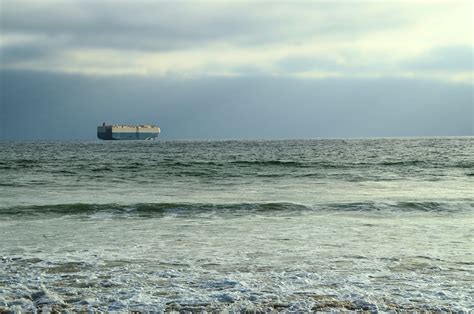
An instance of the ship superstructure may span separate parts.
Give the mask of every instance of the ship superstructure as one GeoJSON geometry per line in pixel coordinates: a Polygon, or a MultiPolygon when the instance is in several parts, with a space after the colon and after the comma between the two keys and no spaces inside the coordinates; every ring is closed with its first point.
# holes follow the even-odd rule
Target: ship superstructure
{"type": "Polygon", "coordinates": [[[144,124],[142,125],[126,125],[120,124],[106,125],[104,122],[102,125],[97,127],[97,138],[104,140],[151,140],[157,138],[160,133],[160,128],[153,125],[144,124]]]}

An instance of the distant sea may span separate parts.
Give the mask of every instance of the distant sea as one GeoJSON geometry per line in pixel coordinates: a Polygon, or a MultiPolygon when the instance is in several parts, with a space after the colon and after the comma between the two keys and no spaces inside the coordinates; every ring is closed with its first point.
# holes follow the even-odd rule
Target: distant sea
{"type": "Polygon", "coordinates": [[[70,142],[0,143],[0,311],[72,310],[91,311],[325,311],[334,310],[398,311],[474,311],[474,219],[474,137],[446,138],[256,141],[214,141],[70,142]]]}

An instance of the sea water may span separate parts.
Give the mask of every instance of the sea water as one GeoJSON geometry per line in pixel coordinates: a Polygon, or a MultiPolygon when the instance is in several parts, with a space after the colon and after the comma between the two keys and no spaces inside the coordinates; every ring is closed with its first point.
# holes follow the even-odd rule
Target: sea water
{"type": "Polygon", "coordinates": [[[398,310],[469,311],[474,309],[473,211],[474,207],[474,137],[454,138],[256,141],[52,142],[30,143],[0,143],[0,311],[78,310],[91,311],[304,311],[347,310],[388,311],[398,310]]]}

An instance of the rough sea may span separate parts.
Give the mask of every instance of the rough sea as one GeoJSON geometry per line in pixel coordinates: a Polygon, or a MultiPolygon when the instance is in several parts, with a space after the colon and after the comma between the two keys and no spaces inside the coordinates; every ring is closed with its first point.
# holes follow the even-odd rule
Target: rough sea
{"type": "Polygon", "coordinates": [[[335,310],[396,311],[443,311],[468,312],[474,310],[474,137],[440,138],[259,141],[161,141],[124,142],[74,141],[68,142],[0,143],[0,312],[17,311],[176,311],[326,311],[335,310]]]}

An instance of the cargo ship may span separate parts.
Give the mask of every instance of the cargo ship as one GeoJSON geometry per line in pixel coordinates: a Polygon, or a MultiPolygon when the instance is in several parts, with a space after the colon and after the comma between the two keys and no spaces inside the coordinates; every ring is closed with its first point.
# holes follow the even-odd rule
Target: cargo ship
{"type": "Polygon", "coordinates": [[[153,125],[119,125],[121,124],[106,125],[105,122],[102,125],[97,127],[97,138],[104,140],[153,140],[157,138],[160,133],[160,128],[153,125]]]}

